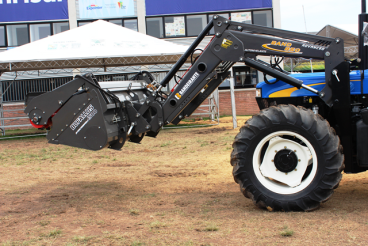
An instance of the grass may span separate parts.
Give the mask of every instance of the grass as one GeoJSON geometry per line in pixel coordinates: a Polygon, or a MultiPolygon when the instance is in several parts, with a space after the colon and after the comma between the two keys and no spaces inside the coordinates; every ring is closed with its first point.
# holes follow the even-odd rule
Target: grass
{"type": "Polygon", "coordinates": [[[217,225],[213,223],[208,224],[205,228],[204,231],[218,231],[219,229],[217,225]]]}
{"type": "Polygon", "coordinates": [[[171,141],[170,141],[163,143],[159,146],[162,147],[166,147],[170,145],[171,143],[171,141]]]}
{"type": "Polygon", "coordinates": [[[153,229],[158,229],[163,227],[167,227],[168,226],[164,223],[159,221],[155,221],[151,223],[150,224],[150,228],[153,229]]]}
{"type": "Polygon", "coordinates": [[[73,241],[79,243],[87,243],[95,237],[91,236],[75,236],[74,238],[73,236],[73,241]]]}
{"type": "Polygon", "coordinates": [[[279,234],[284,237],[291,237],[294,233],[295,232],[287,227],[289,226],[284,226],[283,229],[279,234]]]}
{"type": "Polygon", "coordinates": [[[130,215],[134,215],[135,216],[140,214],[140,210],[136,209],[130,209],[129,212],[130,215]]]}

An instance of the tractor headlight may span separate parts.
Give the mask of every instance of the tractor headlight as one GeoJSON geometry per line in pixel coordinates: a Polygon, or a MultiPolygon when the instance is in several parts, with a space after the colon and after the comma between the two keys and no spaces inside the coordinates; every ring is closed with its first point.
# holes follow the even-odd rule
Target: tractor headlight
{"type": "Polygon", "coordinates": [[[262,97],[262,95],[261,88],[256,88],[256,97],[262,97]]]}

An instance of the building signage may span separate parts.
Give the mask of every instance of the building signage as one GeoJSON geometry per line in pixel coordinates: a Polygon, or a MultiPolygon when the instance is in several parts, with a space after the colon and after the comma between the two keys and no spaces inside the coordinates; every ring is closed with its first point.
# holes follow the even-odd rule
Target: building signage
{"type": "Polygon", "coordinates": [[[126,16],[134,16],[136,15],[135,11],[134,2],[133,0],[79,0],[79,19],[88,19],[111,18],[118,17],[120,18],[126,16]]]}
{"type": "Polygon", "coordinates": [[[68,19],[68,5],[67,0],[0,0],[0,22],[15,22],[26,21],[47,20],[51,20],[68,19]]]}

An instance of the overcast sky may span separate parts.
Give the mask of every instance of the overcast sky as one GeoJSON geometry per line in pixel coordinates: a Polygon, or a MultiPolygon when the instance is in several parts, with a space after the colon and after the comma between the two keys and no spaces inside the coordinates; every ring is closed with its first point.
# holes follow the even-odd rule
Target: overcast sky
{"type": "Polygon", "coordinates": [[[281,27],[282,29],[300,32],[307,32],[316,32],[322,29],[326,25],[332,25],[350,32],[357,35],[358,31],[358,16],[361,12],[361,0],[280,0],[281,14],[281,27]],[[303,7],[304,6],[305,21],[304,23],[303,7]]]}

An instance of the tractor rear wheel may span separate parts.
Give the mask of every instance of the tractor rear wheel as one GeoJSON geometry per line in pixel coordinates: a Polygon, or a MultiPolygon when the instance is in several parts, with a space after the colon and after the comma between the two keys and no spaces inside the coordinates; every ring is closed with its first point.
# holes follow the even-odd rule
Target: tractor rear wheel
{"type": "Polygon", "coordinates": [[[234,179],[240,186],[241,190],[245,197],[252,199],[257,206],[270,210],[295,211],[310,211],[318,208],[321,203],[329,199],[342,178],[343,162],[344,158],[340,141],[334,130],[325,119],[302,107],[296,107],[292,105],[279,105],[265,109],[247,121],[235,138],[231,158],[234,179]]]}

